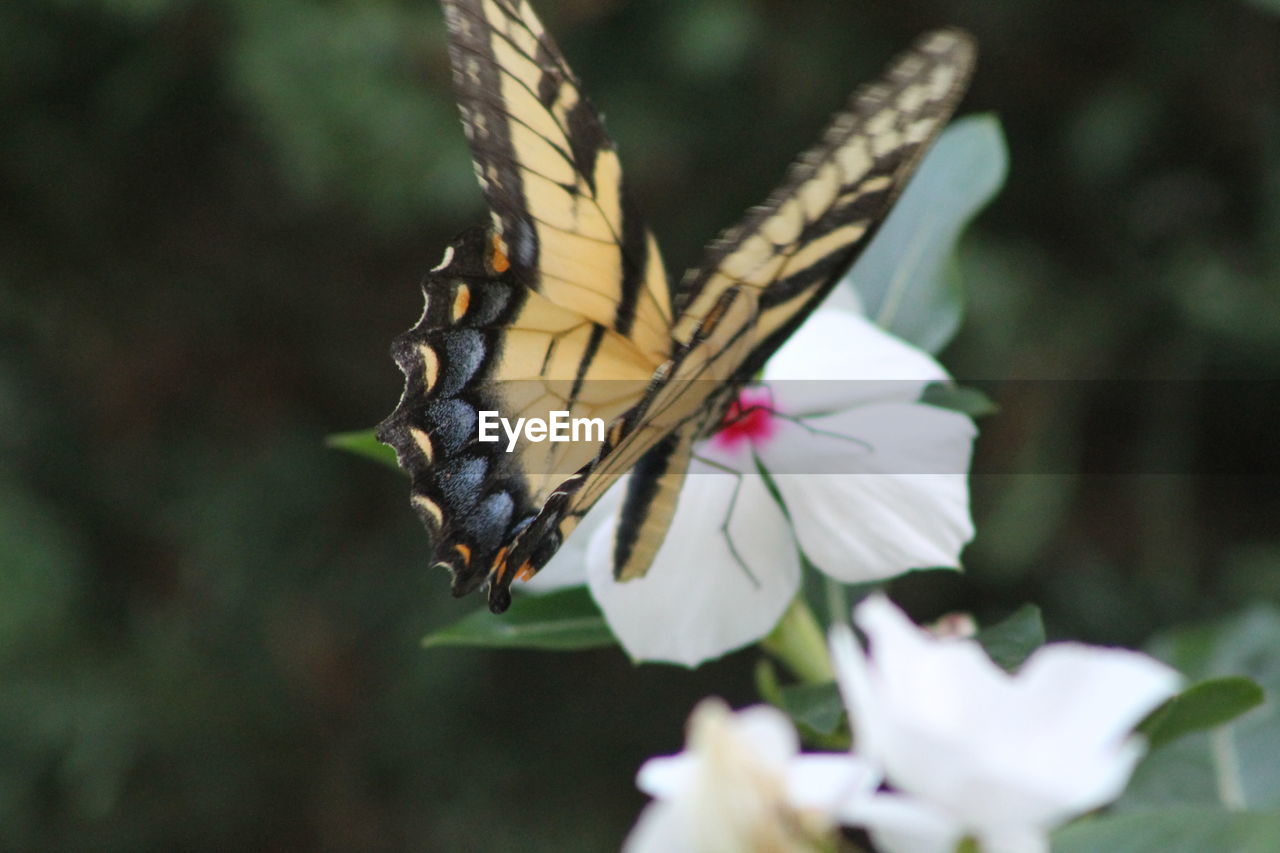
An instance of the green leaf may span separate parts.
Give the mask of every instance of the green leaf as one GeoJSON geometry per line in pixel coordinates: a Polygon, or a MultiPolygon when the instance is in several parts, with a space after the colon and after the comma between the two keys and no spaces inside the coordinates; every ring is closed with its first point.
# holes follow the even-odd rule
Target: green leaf
{"type": "Polygon", "coordinates": [[[498,648],[518,648],[566,651],[606,647],[617,644],[604,618],[586,587],[577,587],[538,596],[528,595],[515,598],[507,612],[499,616],[482,609],[475,611],[456,622],[424,638],[422,646],[468,646],[498,648]]]}
{"type": "Polygon", "coordinates": [[[963,311],[962,294],[950,261],[956,244],[967,223],[993,198],[1003,184],[1007,170],[1007,151],[998,119],[991,114],[961,118],[946,129],[922,163],[872,243],[855,264],[848,277],[861,299],[867,315],[882,327],[929,352],[937,352],[955,335],[963,311]]]}
{"type": "Polygon", "coordinates": [[[1234,812],[1204,807],[1178,807],[1102,816],[1079,821],[1055,833],[1053,847],[1054,853],[1219,853],[1273,853],[1280,848],[1280,812],[1234,812]]]}
{"type": "MultiPolygon", "coordinates": [[[[1210,732],[1183,732],[1175,742],[1168,738],[1139,765],[1123,797],[1112,808],[1117,811],[1138,811],[1174,805],[1225,805],[1238,809],[1280,809],[1280,707],[1274,698],[1280,694],[1280,608],[1259,604],[1233,617],[1178,629],[1152,641],[1147,650],[1197,681],[1227,679],[1241,676],[1256,683],[1272,700],[1256,706],[1249,714],[1210,732]]],[[[1195,721],[1215,708],[1220,714],[1257,697],[1252,688],[1236,680],[1201,695],[1193,694],[1188,708],[1175,711],[1195,721]],[[1232,695],[1212,696],[1222,689],[1233,691],[1232,695]],[[1197,708],[1202,701],[1212,707],[1197,708]]],[[[1162,727],[1167,724],[1153,716],[1145,725],[1162,727]]]]}
{"type": "Polygon", "coordinates": [[[1044,628],[1039,608],[1028,603],[1002,621],[979,632],[976,639],[995,663],[1007,671],[1014,671],[1038,648],[1045,643],[1044,628]]]}
{"type": "Polygon", "coordinates": [[[983,392],[975,388],[962,386],[949,382],[933,382],[926,386],[920,397],[922,403],[968,415],[975,418],[994,415],[1000,407],[983,392]]]}
{"type": "Polygon", "coordinates": [[[1190,687],[1166,702],[1154,711],[1138,726],[1137,730],[1146,736],[1153,750],[1193,732],[1202,731],[1227,723],[1264,702],[1264,692],[1256,682],[1241,676],[1228,676],[1203,681],[1190,687]]]}
{"type": "Polygon", "coordinates": [[[381,443],[375,438],[373,429],[333,434],[327,436],[325,442],[327,446],[370,459],[399,471],[400,469],[394,450],[390,447],[381,443]]]}
{"type": "Polygon", "coordinates": [[[818,684],[799,684],[781,688],[778,697],[781,707],[797,722],[823,735],[833,735],[841,723],[845,710],[836,683],[832,681],[818,684]]]}

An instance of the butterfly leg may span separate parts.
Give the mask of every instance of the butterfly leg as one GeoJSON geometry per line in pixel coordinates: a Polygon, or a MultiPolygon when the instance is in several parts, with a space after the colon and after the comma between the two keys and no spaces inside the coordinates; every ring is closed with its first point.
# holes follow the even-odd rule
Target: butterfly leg
{"type": "Polygon", "coordinates": [[[759,587],[760,582],[748,565],[734,542],[730,527],[744,481],[747,475],[730,467],[695,454],[693,458],[707,465],[735,478],[735,485],[723,518],[718,529],[735,561],[753,584],[759,587]]]}

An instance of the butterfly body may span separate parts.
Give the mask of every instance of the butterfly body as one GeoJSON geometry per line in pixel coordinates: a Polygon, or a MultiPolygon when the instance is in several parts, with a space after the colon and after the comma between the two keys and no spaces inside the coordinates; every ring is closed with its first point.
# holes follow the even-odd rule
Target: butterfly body
{"type": "Polygon", "coordinates": [[[835,117],[819,145],[801,157],[769,200],[708,246],[704,259],[672,287],[655,242],[627,192],[614,146],[566,63],[525,0],[444,0],[456,91],[478,178],[493,220],[456,238],[423,286],[426,304],[420,323],[395,341],[392,354],[407,379],[401,402],[377,432],[410,474],[412,500],[433,538],[436,562],[450,567],[457,596],[488,583],[490,608],[499,613],[509,605],[511,584],[540,570],[603,493],[631,471],[613,546],[614,574],[621,580],[643,575],[663,538],[696,441],[715,430],[743,386],[827,294],[873,234],[963,91],[975,53],[967,35],[943,30],[925,36],[835,117]],[[607,425],[600,440],[562,444],[522,442],[510,449],[478,439],[479,417],[487,411],[539,419],[563,410],[607,425]]]}

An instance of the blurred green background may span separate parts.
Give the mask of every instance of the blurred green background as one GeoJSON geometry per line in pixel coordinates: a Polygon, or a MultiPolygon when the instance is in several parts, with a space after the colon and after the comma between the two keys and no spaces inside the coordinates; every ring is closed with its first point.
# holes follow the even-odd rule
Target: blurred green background
{"type": "MultiPolygon", "coordinates": [[[[642,805],[632,774],[646,756],[678,748],[687,711],[708,692],[750,702],[752,651],[694,671],[631,664],[617,650],[567,655],[418,648],[420,637],[479,605],[450,599],[445,578],[426,571],[427,543],[395,473],[324,448],[325,434],[374,425],[395,405],[402,379],[387,355],[389,341],[419,316],[418,282],[453,233],[485,218],[452,102],[439,8],[435,3],[276,0],[5,0],[0,10],[0,849],[600,849],[615,847],[642,805]]],[[[1280,596],[1280,529],[1274,408],[1221,403],[1221,387],[1265,388],[1280,372],[1280,3],[1183,0],[903,0],[894,3],[803,0],[543,0],[535,4],[608,119],[635,189],[674,268],[764,194],[853,88],[925,27],[957,23],[976,33],[984,53],[965,111],[995,110],[1004,122],[1013,164],[1006,188],[961,247],[969,315],[943,360],[961,379],[1175,378],[1138,397],[1107,381],[1007,385],[1000,414],[984,421],[978,467],[1031,473],[975,476],[977,529],[964,578],[930,572],[897,584],[919,617],[967,607],[989,620],[1030,599],[1042,605],[1052,634],[1139,645],[1156,630],[1280,596]]]]}

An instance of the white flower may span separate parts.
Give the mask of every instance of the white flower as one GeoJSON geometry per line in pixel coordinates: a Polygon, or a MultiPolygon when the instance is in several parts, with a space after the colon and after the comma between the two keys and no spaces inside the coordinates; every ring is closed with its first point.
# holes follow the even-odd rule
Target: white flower
{"type": "Polygon", "coordinates": [[[643,811],[624,847],[625,853],[750,853],[754,851],[795,851],[829,849],[837,823],[833,815],[868,795],[878,781],[869,767],[848,753],[801,755],[795,731],[786,716],[770,706],[756,706],[733,714],[719,699],[702,701],[690,716],[684,753],[650,760],[640,770],[636,784],[655,799],[643,811]]]}
{"type": "Polygon", "coordinates": [[[916,627],[887,599],[876,594],[855,609],[855,621],[870,639],[870,654],[863,653],[847,627],[833,629],[832,654],[855,734],[857,753],[880,768],[896,793],[878,795],[844,813],[845,822],[867,826],[885,853],[950,853],[964,836],[974,836],[985,853],[1036,853],[1048,850],[1048,831],[1070,818],[1110,802],[1121,793],[1145,745],[1130,734],[1135,724],[1178,689],[1179,675],[1161,663],[1136,652],[1066,643],[1049,644],[1036,651],[1014,676],[994,665],[974,639],[939,639],[916,627]]]}
{"type": "MultiPolygon", "coordinates": [[[[570,541],[587,542],[585,579],[618,639],[633,659],[666,661],[693,666],[760,639],[772,629],[801,586],[801,551],[820,570],[845,583],[881,580],[915,568],[958,567],[960,550],[972,536],[966,477],[975,429],[969,417],[918,402],[923,388],[948,376],[931,357],[895,338],[855,312],[825,308],[814,314],[766,365],[763,385],[746,389],[741,399],[742,418],[700,445],[678,500],[675,518],[646,577],[620,584],[612,578],[613,511],[620,501],[621,483],[582,524],[596,527],[592,535],[581,529],[570,541]],[[756,467],[767,470],[780,495],[780,506],[756,467]]],[[[571,554],[554,559],[534,580],[535,588],[581,582],[581,562],[571,554]]]]}

